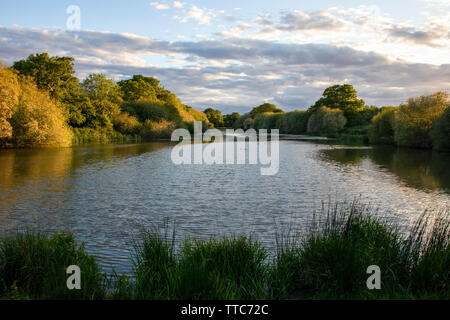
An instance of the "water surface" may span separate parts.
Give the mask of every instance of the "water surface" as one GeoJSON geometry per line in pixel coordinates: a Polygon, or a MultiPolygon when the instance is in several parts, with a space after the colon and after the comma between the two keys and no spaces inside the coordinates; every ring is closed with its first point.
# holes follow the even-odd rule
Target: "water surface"
{"type": "Polygon", "coordinates": [[[259,165],[173,165],[170,157],[173,144],[162,142],[122,145],[87,146],[52,150],[0,150],[0,236],[23,229],[47,231],[72,231],[78,241],[85,241],[88,251],[96,255],[105,271],[109,271],[114,267],[117,272],[130,271],[130,250],[133,238],[146,228],[163,225],[166,220],[175,221],[178,239],[190,236],[197,238],[207,238],[212,235],[251,234],[268,247],[274,247],[276,225],[303,225],[312,219],[313,212],[330,199],[347,200],[359,199],[380,208],[382,212],[403,225],[407,225],[426,209],[437,209],[450,206],[450,173],[447,168],[450,161],[450,155],[423,150],[387,148],[351,147],[303,141],[280,141],[280,169],[276,176],[261,176],[259,165]]]}

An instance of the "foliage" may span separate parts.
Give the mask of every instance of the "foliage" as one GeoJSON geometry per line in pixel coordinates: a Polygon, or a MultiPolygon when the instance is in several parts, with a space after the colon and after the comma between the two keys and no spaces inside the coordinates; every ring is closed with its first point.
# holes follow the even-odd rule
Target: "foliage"
{"type": "Polygon", "coordinates": [[[343,112],[339,109],[333,109],[326,107],[320,107],[316,112],[312,113],[308,121],[308,125],[307,129],[308,133],[329,133],[338,132],[342,130],[347,122],[343,112]]]}
{"type": "Polygon", "coordinates": [[[257,129],[255,130],[264,129],[279,129],[280,122],[279,121],[281,118],[283,114],[279,113],[260,113],[255,116],[252,128],[257,129]]]}
{"type": "Polygon", "coordinates": [[[170,243],[167,238],[153,232],[144,234],[143,241],[135,245],[134,261],[136,281],[136,287],[133,296],[138,299],[196,299],[200,300],[219,299],[261,299],[268,296],[264,287],[266,275],[266,267],[264,262],[267,256],[266,251],[257,243],[245,237],[218,240],[202,241],[194,241],[186,240],[177,255],[174,249],[174,242],[170,243]]]}
{"type": "Polygon", "coordinates": [[[395,113],[398,108],[392,107],[382,107],[381,112],[374,116],[369,127],[368,133],[370,142],[376,144],[394,144],[395,113]]]}
{"type": "Polygon", "coordinates": [[[10,69],[0,69],[0,141],[4,139],[8,139],[12,138],[12,127],[10,123],[11,118],[16,109],[19,100],[20,88],[18,78],[15,72],[10,69]]]}
{"type": "Polygon", "coordinates": [[[228,115],[225,115],[223,116],[224,126],[228,128],[232,128],[234,124],[241,116],[238,112],[234,112],[228,115]]]}
{"type": "Polygon", "coordinates": [[[123,94],[123,100],[132,102],[143,101],[150,101],[165,100],[161,98],[163,98],[166,93],[163,91],[165,91],[160,85],[160,81],[153,77],[146,77],[142,75],[134,75],[131,79],[119,81],[118,84],[123,94]]]}
{"type": "Polygon", "coordinates": [[[141,135],[144,139],[159,138],[166,138],[170,137],[172,132],[177,128],[176,124],[172,121],[166,120],[164,119],[157,122],[148,119],[144,123],[142,127],[141,135]]]}
{"type": "Polygon", "coordinates": [[[12,115],[11,123],[13,131],[13,138],[15,145],[19,147],[48,146],[68,146],[71,144],[72,134],[66,123],[66,119],[64,114],[47,92],[39,90],[35,84],[29,79],[22,79],[20,85],[20,93],[19,100],[16,112],[12,115]]]}
{"type": "Polygon", "coordinates": [[[253,117],[254,117],[259,114],[264,113],[283,113],[284,111],[280,109],[279,109],[274,105],[269,103],[265,103],[261,105],[254,108],[250,111],[250,116],[253,117]]]}
{"type": "Polygon", "coordinates": [[[216,128],[220,127],[224,127],[224,119],[222,115],[220,110],[216,110],[211,108],[207,108],[207,109],[203,111],[206,115],[210,123],[216,128]]]}
{"type": "Polygon", "coordinates": [[[450,265],[449,244],[450,220],[448,214],[439,213],[430,228],[428,222],[431,215],[427,213],[420,217],[408,235],[404,235],[400,230],[385,221],[372,215],[375,209],[356,202],[343,203],[330,203],[322,208],[305,237],[293,237],[288,233],[278,241],[279,245],[278,252],[271,278],[270,289],[275,298],[288,299],[308,298],[317,299],[386,299],[413,298],[426,299],[433,297],[448,298],[450,294],[448,286],[450,265]],[[368,290],[366,286],[367,275],[366,270],[369,265],[378,265],[382,273],[380,290],[368,290]]]}
{"type": "Polygon", "coordinates": [[[374,106],[365,106],[365,108],[360,112],[358,114],[355,120],[355,126],[362,126],[370,124],[373,117],[377,115],[381,110],[378,107],[374,106]]]}
{"type": "Polygon", "coordinates": [[[92,115],[92,118],[87,118],[86,120],[92,128],[101,127],[105,127],[112,130],[113,125],[112,122],[112,118],[120,113],[120,103],[122,102],[120,89],[113,80],[109,79],[104,74],[90,74],[82,83],[82,87],[86,93],[95,111],[92,115]]]}
{"type": "Polygon", "coordinates": [[[433,143],[433,148],[440,150],[450,150],[450,107],[447,107],[440,117],[433,123],[433,127],[430,133],[433,143]]]}
{"type": "Polygon", "coordinates": [[[308,109],[312,112],[318,111],[317,110],[322,107],[325,106],[332,109],[339,109],[343,111],[344,115],[347,119],[348,123],[346,124],[349,126],[358,125],[357,121],[360,113],[365,111],[365,105],[364,100],[357,98],[357,93],[353,86],[348,84],[343,85],[335,85],[328,88],[323,92],[323,96],[312,106],[308,109]]]}
{"type": "Polygon", "coordinates": [[[142,126],[140,122],[138,121],[136,117],[132,116],[131,116],[127,113],[121,113],[113,116],[112,121],[114,126],[114,130],[124,134],[138,134],[140,131],[142,126]]]}
{"type": "Polygon", "coordinates": [[[74,58],[70,57],[51,57],[46,53],[41,53],[39,54],[32,54],[25,60],[14,62],[13,67],[16,70],[22,75],[32,77],[35,81],[39,89],[41,89],[49,92],[52,97],[57,99],[62,100],[69,95],[71,91],[75,90],[78,86],[78,79],[74,76],[75,72],[74,67],[74,58]]]}
{"type": "Polygon", "coordinates": [[[284,114],[281,116],[279,125],[280,133],[289,134],[302,134],[307,132],[307,126],[310,115],[310,113],[306,111],[293,111],[284,114]]]}
{"type": "Polygon", "coordinates": [[[84,300],[101,299],[105,297],[105,289],[101,287],[103,279],[98,266],[94,258],[86,254],[83,245],[77,246],[72,235],[66,234],[56,234],[51,236],[29,233],[20,233],[15,236],[4,239],[0,242],[0,294],[16,298],[43,299],[80,299],[84,300]],[[81,290],[68,290],[66,283],[67,276],[66,270],[69,265],[78,265],[81,270],[81,290]]]}
{"type": "Polygon", "coordinates": [[[395,134],[394,136],[396,144],[400,146],[405,146],[425,148],[432,148],[432,140],[430,134],[433,124],[444,112],[449,107],[449,98],[447,93],[442,92],[438,92],[431,95],[414,98],[410,98],[406,104],[400,106],[395,118],[395,134]]]}

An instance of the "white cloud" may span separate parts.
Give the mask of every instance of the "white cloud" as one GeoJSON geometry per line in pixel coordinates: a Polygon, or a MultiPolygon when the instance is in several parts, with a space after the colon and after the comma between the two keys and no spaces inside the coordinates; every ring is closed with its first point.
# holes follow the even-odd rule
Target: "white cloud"
{"type": "Polygon", "coordinates": [[[184,6],[184,4],[183,3],[178,1],[174,1],[173,3],[173,7],[176,8],[183,8],[184,6]]]}
{"type": "Polygon", "coordinates": [[[155,2],[151,2],[150,5],[154,7],[156,8],[154,9],[161,10],[165,10],[170,9],[170,6],[166,4],[155,2]]]}
{"type": "Polygon", "coordinates": [[[338,83],[348,82],[354,85],[368,104],[382,105],[397,104],[412,96],[430,93],[450,87],[450,65],[437,66],[423,63],[413,63],[389,60],[385,55],[326,44],[297,44],[239,38],[214,40],[201,38],[195,41],[182,41],[168,42],[135,35],[88,31],[70,32],[63,30],[40,30],[24,28],[10,28],[0,27],[0,56],[9,64],[37,52],[47,52],[51,55],[74,56],[77,74],[81,79],[90,73],[104,73],[115,79],[131,77],[134,73],[158,77],[165,87],[174,92],[187,104],[196,107],[207,107],[212,103],[223,110],[239,111],[239,106],[249,108],[259,104],[264,97],[272,97],[270,101],[285,109],[306,108],[316,100],[327,86],[338,83]]]}
{"type": "Polygon", "coordinates": [[[201,8],[195,5],[192,5],[189,10],[184,10],[183,15],[179,20],[184,23],[190,20],[193,20],[202,25],[205,24],[209,24],[211,23],[211,19],[216,17],[225,13],[224,11],[217,11],[213,9],[203,8],[201,8]]]}

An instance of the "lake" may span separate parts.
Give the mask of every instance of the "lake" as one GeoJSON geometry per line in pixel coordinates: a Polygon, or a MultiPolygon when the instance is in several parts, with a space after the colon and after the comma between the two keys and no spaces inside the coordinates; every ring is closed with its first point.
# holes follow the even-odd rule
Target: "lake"
{"type": "Polygon", "coordinates": [[[314,211],[319,212],[322,202],[358,199],[379,209],[379,214],[386,216],[403,226],[408,226],[426,209],[437,210],[450,207],[450,154],[421,150],[380,147],[352,147],[314,141],[281,140],[280,145],[280,163],[278,175],[262,177],[259,165],[174,165],[171,160],[172,143],[162,142],[74,147],[65,149],[31,150],[0,150],[0,237],[19,230],[72,231],[78,241],[85,241],[88,252],[95,254],[105,271],[129,272],[131,267],[129,258],[133,242],[145,228],[169,229],[175,223],[177,240],[188,236],[205,239],[213,235],[251,234],[269,248],[275,246],[275,229],[284,230],[290,226],[305,226],[311,221],[314,211]]]}

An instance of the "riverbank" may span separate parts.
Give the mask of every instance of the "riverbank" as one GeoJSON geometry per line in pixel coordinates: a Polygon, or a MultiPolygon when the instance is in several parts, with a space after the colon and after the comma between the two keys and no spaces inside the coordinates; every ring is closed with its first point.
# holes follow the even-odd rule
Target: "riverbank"
{"type": "Polygon", "coordinates": [[[103,275],[94,257],[86,253],[83,245],[76,244],[72,235],[62,234],[45,235],[34,233],[23,233],[0,241],[0,295],[5,299],[152,299],[158,300],[189,299],[394,299],[450,299],[449,277],[450,263],[450,214],[448,210],[436,214],[424,213],[406,235],[393,225],[376,216],[372,209],[357,202],[328,204],[316,216],[307,233],[283,232],[277,234],[277,248],[275,257],[271,259],[267,249],[247,236],[233,236],[205,241],[188,239],[176,244],[175,231],[163,233],[153,230],[146,232],[135,242],[130,256],[134,265],[132,275],[103,275]],[[81,268],[81,290],[68,290],[66,286],[66,267],[75,264],[81,268]],[[380,268],[381,289],[369,290],[367,286],[368,267],[374,265],[380,268]]]}

